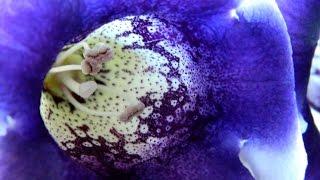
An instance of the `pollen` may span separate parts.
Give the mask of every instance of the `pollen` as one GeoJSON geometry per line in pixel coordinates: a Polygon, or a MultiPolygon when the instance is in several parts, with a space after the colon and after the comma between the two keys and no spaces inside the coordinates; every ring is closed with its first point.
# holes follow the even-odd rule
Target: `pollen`
{"type": "Polygon", "coordinates": [[[145,107],[145,105],[141,102],[137,103],[137,104],[127,107],[123,113],[121,114],[120,119],[120,120],[124,122],[128,122],[133,116],[137,115],[141,112],[142,112],[145,107]]]}

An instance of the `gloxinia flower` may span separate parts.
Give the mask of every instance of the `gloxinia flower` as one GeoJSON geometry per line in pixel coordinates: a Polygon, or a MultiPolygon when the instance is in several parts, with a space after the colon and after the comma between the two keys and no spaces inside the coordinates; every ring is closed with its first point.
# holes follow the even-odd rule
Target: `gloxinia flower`
{"type": "MultiPolygon", "coordinates": [[[[196,1],[192,0],[151,1],[111,0],[23,0],[19,1],[3,0],[0,15],[0,175],[0,179],[97,179],[101,178],[176,179],[304,179],[317,179],[320,175],[316,170],[320,167],[320,142],[319,133],[314,125],[306,99],[306,89],[311,61],[319,34],[320,25],[319,2],[315,0],[311,1],[297,0],[288,5],[286,0],[261,0],[257,1],[219,0],[196,1]],[[50,136],[40,116],[40,99],[44,79],[64,45],[74,43],[85,38],[87,34],[103,24],[131,16],[138,17],[144,15],[155,17],[171,32],[162,38],[178,45],[182,42],[188,45],[184,52],[190,55],[186,62],[192,64],[184,69],[192,72],[188,76],[196,87],[182,93],[194,93],[197,101],[209,112],[207,116],[191,119],[186,118],[188,138],[182,138],[180,143],[165,147],[164,152],[136,164],[125,171],[118,169],[101,173],[88,164],[88,169],[72,160],[60,150],[55,141],[57,136],[50,136]]],[[[149,24],[144,24],[135,31],[145,40],[152,30],[145,28],[149,24]]],[[[97,166],[113,166],[107,158],[97,166]]],[[[160,45],[145,47],[156,52],[160,45]]],[[[90,149],[91,152],[101,153],[101,149],[90,149]]],[[[159,53],[170,62],[172,58],[159,53]]],[[[80,147],[79,154],[85,153],[80,147]]],[[[132,21],[131,26],[137,25],[132,21]]]]}

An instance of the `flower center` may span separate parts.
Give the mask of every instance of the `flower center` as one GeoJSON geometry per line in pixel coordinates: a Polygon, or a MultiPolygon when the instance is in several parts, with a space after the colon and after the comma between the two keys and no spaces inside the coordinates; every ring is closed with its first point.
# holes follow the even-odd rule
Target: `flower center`
{"type": "Polygon", "coordinates": [[[104,168],[110,167],[118,169],[126,169],[159,155],[167,148],[172,147],[186,139],[189,135],[189,131],[193,123],[208,113],[213,112],[212,106],[204,106],[202,101],[206,99],[206,91],[199,76],[197,62],[192,59],[192,48],[181,33],[168,22],[148,16],[140,16],[136,17],[128,17],[111,22],[97,29],[79,43],[67,46],[63,50],[58,56],[53,68],[49,72],[45,80],[41,100],[40,113],[49,132],[61,148],[73,158],[85,164],[91,168],[97,168],[103,172],[107,172],[104,168]]]}
{"type": "Polygon", "coordinates": [[[97,84],[93,81],[90,81],[79,83],[72,78],[70,71],[81,71],[85,75],[96,75],[100,71],[102,67],[102,63],[112,59],[112,51],[107,45],[103,43],[99,43],[92,48],[85,42],[80,42],[58,56],[55,65],[49,72],[49,74],[57,74],[57,80],[64,86],[81,97],[83,98],[87,98],[93,94],[97,88],[97,84]],[[81,61],[81,65],[75,64],[62,65],[67,58],[75,52],[83,47],[83,55],[84,59],[81,61]]]}
{"type": "MultiPolygon", "coordinates": [[[[113,56],[113,50],[106,44],[101,42],[95,43],[91,49],[90,45],[87,42],[83,41],[73,45],[65,51],[61,52],[57,57],[56,61],[54,65],[49,71],[44,85],[49,86],[51,82],[54,86],[58,86],[58,90],[62,91],[64,97],[76,108],[88,114],[98,116],[111,116],[115,114],[107,112],[102,112],[95,110],[90,109],[81,104],[74,96],[75,95],[85,99],[89,98],[98,88],[103,90],[108,91],[108,87],[102,85],[98,85],[95,81],[91,80],[81,81],[80,82],[74,79],[82,79],[76,76],[81,76],[83,77],[87,75],[94,76],[98,74],[102,68],[103,63],[112,60],[113,56]],[[82,56],[80,59],[80,64],[78,63],[79,59],[73,59],[76,63],[68,64],[71,62],[67,59],[77,54],[77,52],[82,52],[82,56]],[[53,84],[52,81],[57,81],[53,84]]],[[[144,108],[144,104],[140,102],[136,105],[129,106],[120,116],[121,121],[127,121],[131,117],[136,114],[144,108]]]]}

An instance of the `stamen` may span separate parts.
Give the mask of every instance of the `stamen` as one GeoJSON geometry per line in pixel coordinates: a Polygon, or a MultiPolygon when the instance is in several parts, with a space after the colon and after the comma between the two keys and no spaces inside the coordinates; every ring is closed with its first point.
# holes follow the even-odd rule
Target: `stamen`
{"type": "Polygon", "coordinates": [[[83,56],[86,58],[81,62],[82,72],[85,74],[95,75],[100,71],[102,67],[102,63],[107,62],[105,61],[111,60],[113,56],[113,52],[112,51],[106,44],[102,43],[99,43],[96,45],[91,49],[88,49],[86,47],[84,53],[83,51],[83,56]]]}
{"type": "Polygon", "coordinates": [[[104,112],[92,110],[86,107],[77,101],[72,95],[68,89],[64,86],[62,86],[62,90],[68,100],[75,108],[79,109],[79,110],[91,115],[98,116],[117,116],[113,113],[107,112],[104,112]]]}
{"type": "Polygon", "coordinates": [[[93,48],[91,48],[88,46],[86,46],[84,47],[85,51],[83,52],[83,56],[86,58],[97,58],[98,56],[102,55],[104,56],[100,56],[102,57],[99,57],[99,60],[107,59],[111,59],[107,57],[109,56],[105,56],[104,55],[109,55],[110,56],[112,55],[112,51],[111,50],[107,44],[103,43],[99,42],[101,43],[97,43],[93,48]],[[106,57],[108,58],[105,58],[106,57]]]}
{"type": "Polygon", "coordinates": [[[97,88],[97,89],[101,91],[106,92],[109,94],[118,94],[119,92],[120,91],[116,89],[108,86],[103,85],[99,85],[98,83],[97,88]]]}
{"type": "Polygon", "coordinates": [[[65,65],[63,66],[55,67],[51,68],[49,72],[47,73],[59,73],[69,71],[83,70],[82,69],[81,65],[65,65]]]}
{"type": "Polygon", "coordinates": [[[89,45],[85,42],[80,42],[74,45],[66,51],[63,52],[59,54],[56,60],[55,64],[57,65],[61,65],[65,59],[69,57],[71,55],[78,50],[83,47],[86,51],[86,49],[90,49],[89,45]]]}
{"type": "MultiPolygon", "coordinates": [[[[108,60],[112,59],[113,55],[112,49],[104,43],[98,43],[92,48],[84,41],[81,42],[73,45],[67,50],[59,54],[56,60],[55,66],[48,72],[53,74],[56,73],[56,77],[58,81],[62,84],[63,88],[62,89],[64,93],[70,102],[77,108],[90,114],[102,116],[108,116],[113,114],[103,112],[93,111],[85,107],[78,102],[73,97],[70,93],[69,90],[73,92],[79,96],[85,99],[89,98],[97,89],[99,87],[95,81],[89,81],[81,83],[74,80],[70,71],[80,71],[84,74],[96,75],[102,68],[102,64],[108,60]],[[83,59],[80,65],[76,64],[62,65],[66,59],[74,53],[83,47],[83,59]]],[[[103,89],[106,90],[106,88],[103,89]]]]}
{"type": "MultiPolygon", "coordinates": [[[[91,75],[95,75],[100,71],[102,67],[102,63],[112,59],[113,55],[111,48],[104,43],[100,43],[96,44],[93,48],[90,48],[88,44],[85,42],[81,42],[76,44],[64,52],[59,54],[56,61],[56,66],[58,66],[62,64],[64,60],[74,53],[76,51],[83,47],[84,48],[83,55],[85,58],[81,63],[81,65],[79,66],[66,67],[62,66],[61,69],[57,67],[51,69],[49,73],[55,73],[73,70],[82,70],[82,73],[86,75],[90,74],[91,75]]],[[[70,66],[72,65],[67,65],[70,66]]]]}
{"type": "Polygon", "coordinates": [[[96,82],[92,81],[88,81],[83,83],[79,83],[77,82],[72,78],[70,73],[62,73],[58,74],[58,77],[65,86],[73,92],[85,99],[89,97],[96,91],[97,87],[97,86],[96,82]]]}
{"type": "Polygon", "coordinates": [[[124,122],[128,122],[133,116],[139,114],[137,113],[142,112],[145,107],[145,105],[141,102],[138,103],[138,104],[131,106],[128,107],[120,116],[120,120],[124,122]]]}

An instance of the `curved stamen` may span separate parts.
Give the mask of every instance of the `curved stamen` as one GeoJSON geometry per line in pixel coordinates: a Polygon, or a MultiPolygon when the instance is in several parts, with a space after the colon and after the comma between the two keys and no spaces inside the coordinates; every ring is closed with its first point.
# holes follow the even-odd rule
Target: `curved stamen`
{"type": "Polygon", "coordinates": [[[82,69],[81,65],[63,65],[65,66],[60,66],[51,68],[49,72],[47,73],[59,73],[69,71],[83,70],[82,69]]]}
{"type": "Polygon", "coordinates": [[[80,103],[72,96],[71,91],[77,95],[85,99],[89,98],[98,88],[105,91],[112,92],[116,92],[111,88],[98,86],[95,81],[88,81],[80,83],[73,79],[73,75],[71,71],[81,71],[85,75],[95,75],[100,72],[103,63],[107,61],[112,59],[113,53],[111,49],[104,43],[97,43],[92,49],[87,42],[83,41],[73,45],[67,50],[59,54],[56,60],[55,65],[48,73],[51,74],[57,74],[54,76],[61,86],[62,90],[66,97],[69,102],[75,107],[81,111],[85,112],[88,114],[99,116],[115,116],[115,114],[91,110],[80,103]],[[83,56],[84,58],[81,62],[81,64],[73,64],[63,65],[66,59],[83,47],[83,56]]]}
{"type": "Polygon", "coordinates": [[[113,53],[111,49],[104,43],[99,43],[97,44],[92,48],[89,47],[88,43],[84,42],[81,42],[76,44],[64,52],[59,54],[56,60],[56,67],[52,68],[49,72],[50,73],[57,73],[66,71],[77,70],[81,70],[83,74],[88,75],[86,74],[95,75],[101,70],[102,66],[102,62],[103,63],[113,58],[113,53]],[[64,61],[67,58],[82,47],[84,48],[83,54],[84,58],[84,59],[81,63],[81,65],[68,65],[60,66],[64,61]]]}
{"type": "Polygon", "coordinates": [[[88,81],[83,83],[79,83],[72,78],[70,73],[68,73],[64,72],[57,75],[60,81],[69,89],[73,92],[85,99],[89,97],[96,91],[97,87],[97,86],[96,82],[92,81],[88,81]]]}
{"type": "Polygon", "coordinates": [[[81,111],[91,115],[98,116],[117,116],[116,114],[108,112],[103,112],[92,110],[86,107],[77,101],[72,95],[68,89],[64,86],[62,86],[62,90],[67,99],[73,106],[81,111]]]}
{"type": "MultiPolygon", "coordinates": [[[[91,115],[98,116],[111,116],[109,117],[115,116],[119,116],[119,120],[123,122],[128,122],[133,116],[137,115],[141,112],[142,112],[145,107],[145,105],[141,102],[139,102],[135,105],[130,106],[125,109],[125,110],[120,116],[118,114],[107,112],[103,112],[89,109],[77,101],[72,95],[68,88],[63,85],[61,87],[64,94],[68,101],[69,102],[76,108],[81,111],[91,115]]],[[[104,86],[103,90],[105,88],[104,86]]]]}
{"type": "Polygon", "coordinates": [[[86,50],[90,49],[89,45],[86,42],[82,41],[84,42],[80,42],[74,45],[67,50],[63,52],[58,55],[55,63],[57,65],[61,65],[64,61],[67,58],[71,55],[78,50],[83,47],[86,50]]]}
{"type": "Polygon", "coordinates": [[[98,83],[97,88],[98,90],[110,93],[114,93],[115,94],[120,92],[114,88],[108,87],[110,86],[100,85],[98,83]]]}
{"type": "Polygon", "coordinates": [[[87,43],[83,41],[76,44],[64,52],[59,54],[56,61],[55,66],[48,73],[50,74],[57,73],[58,80],[59,80],[69,89],[75,93],[83,98],[87,98],[91,96],[95,92],[97,88],[97,84],[93,81],[89,81],[84,83],[79,83],[72,79],[71,74],[66,73],[69,71],[76,71],[80,70],[85,75],[95,75],[102,69],[102,64],[113,57],[113,54],[110,48],[104,43],[98,43],[91,49],[87,43]],[[62,65],[66,59],[70,56],[75,52],[81,48],[84,48],[83,53],[84,58],[79,66],[76,64],[72,65],[62,65]]]}

